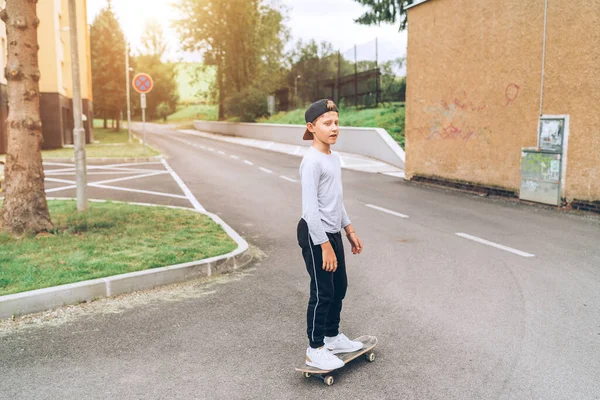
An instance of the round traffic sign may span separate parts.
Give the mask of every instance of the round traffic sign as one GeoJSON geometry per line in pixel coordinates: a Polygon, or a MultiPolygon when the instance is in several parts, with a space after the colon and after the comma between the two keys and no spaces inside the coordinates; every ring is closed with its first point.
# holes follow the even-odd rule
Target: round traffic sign
{"type": "Polygon", "coordinates": [[[139,73],[134,76],[133,81],[133,86],[136,91],[140,93],[146,93],[150,92],[153,86],[153,81],[149,74],[143,73],[139,73]]]}

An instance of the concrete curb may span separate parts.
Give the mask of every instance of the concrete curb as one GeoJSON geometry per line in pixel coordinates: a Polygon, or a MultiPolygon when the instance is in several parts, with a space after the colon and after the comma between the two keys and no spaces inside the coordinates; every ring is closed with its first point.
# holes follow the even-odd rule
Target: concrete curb
{"type": "MultiPolygon", "coordinates": [[[[43,311],[62,306],[75,304],[85,301],[92,301],[99,298],[108,297],[180,282],[197,278],[222,274],[242,268],[250,263],[252,259],[247,242],[218,216],[211,213],[198,211],[190,208],[140,203],[128,203],[127,204],[156,207],[163,207],[186,210],[206,215],[222,227],[229,236],[237,243],[238,247],[228,254],[191,262],[85,281],[8,295],[0,296],[0,319],[8,318],[15,316],[43,311]]],[[[49,200],[74,200],[71,198],[49,198],[49,200]]],[[[105,200],[89,200],[93,202],[108,202],[105,200]]]]}

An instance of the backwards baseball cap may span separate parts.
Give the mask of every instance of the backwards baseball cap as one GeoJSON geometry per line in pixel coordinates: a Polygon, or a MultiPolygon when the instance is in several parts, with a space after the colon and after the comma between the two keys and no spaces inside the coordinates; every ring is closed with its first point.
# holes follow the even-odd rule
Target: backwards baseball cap
{"type": "MultiPolygon", "coordinates": [[[[319,117],[328,112],[333,111],[337,112],[339,115],[339,111],[336,105],[332,100],[326,99],[321,99],[311,104],[305,113],[305,119],[306,123],[312,123],[316,121],[319,117]]],[[[303,140],[313,140],[313,133],[306,129],[305,134],[304,132],[303,140]]]]}

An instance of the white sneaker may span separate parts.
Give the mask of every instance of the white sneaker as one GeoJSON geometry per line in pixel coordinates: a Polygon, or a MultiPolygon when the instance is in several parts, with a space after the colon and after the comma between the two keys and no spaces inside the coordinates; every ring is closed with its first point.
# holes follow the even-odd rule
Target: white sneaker
{"type": "Polygon", "coordinates": [[[337,369],[344,366],[344,362],[334,355],[327,349],[324,347],[318,348],[316,349],[309,347],[306,352],[306,365],[321,369],[322,370],[332,370],[337,369]]]}
{"type": "Polygon", "coordinates": [[[353,341],[349,339],[343,334],[341,333],[334,337],[324,337],[325,347],[328,349],[334,354],[354,352],[359,350],[363,348],[363,343],[359,341],[353,341]]]}

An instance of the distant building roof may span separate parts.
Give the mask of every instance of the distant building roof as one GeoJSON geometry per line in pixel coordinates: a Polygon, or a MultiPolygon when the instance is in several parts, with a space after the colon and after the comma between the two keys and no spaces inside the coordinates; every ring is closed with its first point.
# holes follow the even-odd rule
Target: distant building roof
{"type": "Polygon", "coordinates": [[[407,10],[411,8],[415,7],[424,3],[431,0],[417,0],[417,1],[410,5],[404,8],[407,10]]]}

